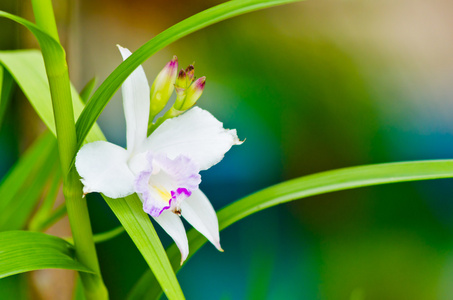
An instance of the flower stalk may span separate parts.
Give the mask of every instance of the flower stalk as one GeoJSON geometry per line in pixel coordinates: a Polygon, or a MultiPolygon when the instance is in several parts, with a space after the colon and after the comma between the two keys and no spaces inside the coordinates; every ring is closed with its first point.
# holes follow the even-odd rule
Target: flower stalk
{"type": "MultiPolygon", "coordinates": [[[[72,159],[77,150],[77,142],[68,69],[63,49],[59,54],[46,47],[41,46],[49,82],[55,121],[59,154],[63,178],[63,190],[75,245],[77,259],[96,274],[80,273],[85,293],[86,299],[108,299],[108,293],[100,275],[100,270],[93,239],[86,201],[82,196],[82,187],[75,169],[71,167],[72,159]]],[[[59,42],[58,34],[51,0],[32,0],[32,5],[37,25],[59,42]]]]}

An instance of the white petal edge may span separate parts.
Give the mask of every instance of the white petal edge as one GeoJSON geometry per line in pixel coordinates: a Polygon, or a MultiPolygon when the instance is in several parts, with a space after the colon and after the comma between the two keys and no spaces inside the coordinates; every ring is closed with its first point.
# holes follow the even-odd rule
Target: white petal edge
{"type": "Polygon", "coordinates": [[[119,198],[127,196],[134,193],[134,176],[127,165],[128,153],[125,149],[111,143],[103,141],[97,141],[83,146],[78,152],[76,157],[75,166],[79,174],[82,178],[81,180],[84,186],[84,193],[99,192],[111,198],[119,198]]]}
{"type": "Polygon", "coordinates": [[[181,253],[181,266],[187,258],[189,253],[189,247],[187,237],[184,226],[179,216],[178,216],[169,210],[164,210],[159,217],[152,217],[164,230],[175,242],[181,253]]]}
{"type": "MultiPolygon", "coordinates": [[[[150,89],[143,67],[140,65],[137,69],[133,71],[129,77],[125,81],[122,86],[122,90],[123,104],[126,122],[127,138],[127,150],[132,154],[143,142],[147,136],[150,102],[150,89]]],[[[129,50],[118,45],[118,47],[123,58],[124,61],[132,54],[129,50]]]]}
{"type": "Polygon", "coordinates": [[[183,155],[188,157],[195,161],[199,166],[201,170],[205,170],[221,161],[227,151],[234,145],[238,145],[242,143],[238,138],[236,130],[223,129],[223,124],[207,111],[197,107],[195,107],[182,115],[172,119],[167,120],[153,132],[143,145],[142,151],[149,150],[155,153],[165,153],[169,158],[173,159],[179,155],[183,155]]]}
{"type": "Polygon", "coordinates": [[[218,220],[216,214],[216,213],[209,200],[201,190],[195,190],[190,197],[181,202],[181,214],[193,227],[207,238],[218,250],[224,252],[220,245],[219,230],[218,220]]]}

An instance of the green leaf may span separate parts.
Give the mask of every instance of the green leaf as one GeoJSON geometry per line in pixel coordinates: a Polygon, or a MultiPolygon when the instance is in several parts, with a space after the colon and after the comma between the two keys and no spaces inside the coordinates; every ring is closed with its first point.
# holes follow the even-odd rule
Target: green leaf
{"type": "Polygon", "coordinates": [[[0,195],[2,195],[0,202],[0,231],[19,229],[23,228],[37,202],[49,175],[56,167],[58,160],[54,160],[57,154],[56,141],[54,136],[49,131],[40,137],[21,157],[19,161],[14,165],[3,179],[0,185],[0,195]]]}
{"type": "Polygon", "coordinates": [[[14,82],[12,77],[4,68],[0,66],[0,128],[3,123],[4,118],[8,105],[10,101],[14,82]]]}
{"type": "Polygon", "coordinates": [[[49,186],[46,192],[46,194],[38,210],[30,221],[27,228],[31,231],[44,231],[52,225],[58,220],[66,213],[66,208],[64,203],[53,213],[53,208],[59,192],[62,183],[61,172],[58,172],[58,167],[56,172],[51,176],[49,186]]]}
{"type": "MultiPolygon", "coordinates": [[[[50,90],[43,58],[40,50],[17,50],[13,51],[0,51],[0,62],[11,74],[45,125],[56,135],[55,126],[50,90]]],[[[84,106],[74,87],[71,86],[74,113],[75,117],[79,116],[84,106]]],[[[91,142],[105,139],[99,127],[95,125],[87,137],[86,141],[91,142]]]]}
{"type": "Polygon", "coordinates": [[[24,274],[20,274],[12,276],[0,279],[0,294],[3,299],[27,300],[31,299],[31,292],[28,286],[28,280],[24,274]]]}
{"type": "Polygon", "coordinates": [[[0,233],[0,278],[35,270],[54,268],[61,269],[69,269],[90,273],[94,273],[79,262],[74,259],[74,250],[70,244],[60,238],[42,233],[25,231],[7,231],[0,233]]]}
{"type": "Polygon", "coordinates": [[[118,236],[124,232],[125,231],[123,226],[119,226],[115,228],[105,232],[96,234],[93,236],[95,243],[100,243],[111,240],[112,239],[118,236]]]}
{"type": "MultiPolygon", "coordinates": [[[[109,230],[105,232],[100,233],[93,235],[94,242],[96,243],[100,243],[111,240],[112,239],[118,236],[125,231],[123,226],[119,226],[113,229],[109,230]]],[[[73,244],[73,239],[71,238],[66,238],[64,239],[72,244],[73,244]]],[[[119,212],[120,214],[123,212],[119,212]]],[[[114,199],[109,199],[112,200],[114,199]]]]}
{"type": "MultiPolygon", "coordinates": [[[[58,166],[57,161],[53,159],[44,164],[39,173],[30,184],[21,189],[19,193],[14,196],[14,201],[9,203],[5,210],[1,212],[0,221],[0,231],[21,229],[25,228],[26,224],[34,210],[39,200],[51,172],[55,172],[58,166]]],[[[54,155],[58,155],[56,150],[54,155]]]]}
{"type": "Polygon", "coordinates": [[[184,299],[182,292],[166,253],[148,216],[143,210],[141,202],[136,194],[134,194],[123,199],[111,199],[104,196],[104,198],[123,226],[145,259],[151,269],[152,273],[156,275],[160,284],[169,288],[165,292],[169,299],[184,299]]]}
{"type": "Polygon", "coordinates": [[[80,278],[80,276],[77,276],[76,282],[74,290],[74,295],[72,299],[75,300],[87,300],[84,293],[82,282],[80,278]]]}
{"type": "Polygon", "coordinates": [[[85,137],[111,98],[128,76],[141,64],[147,59],[157,52],[173,42],[190,34],[211,25],[230,18],[243,14],[261,9],[284,4],[301,1],[301,0],[240,0],[235,1],[229,1],[201,12],[186,19],[169,28],[156,36],[142,46],[116,68],[100,86],[93,95],[77,121],[76,127],[79,144],[85,137]]]}
{"type": "MultiPolygon", "coordinates": [[[[222,230],[234,223],[252,214],[273,206],[291,201],[325,193],[362,187],[392,183],[447,178],[453,178],[453,160],[431,160],[425,161],[402,162],[360,166],[328,171],[302,177],[284,182],[264,189],[239,200],[218,211],[219,229],[222,230]]],[[[146,272],[137,283],[129,295],[128,299],[157,299],[161,292],[157,283],[152,273],[146,272]]],[[[205,238],[192,228],[188,233],[190,251],[189,258],[206,242],[205,238]]],[[[176,272],[180,269],[179,258],[179,251],[174,243],[168,248],[167,253],[173,267],[176,272]]]]}
{"type": "Polygon", "coordinates": [[[80,94],[80,98],[85,105],[87,101],[88,101],[97,83],[97,77],[93,77],[85,86],[81,91],[80,94]]]}
{"type": "Polygon", "coordinates": [[[35,231],[44,231],[53,225],[65,216],[67,215],[67,208],[65,202],[58,207],[47,215],[47,218],[40,220],[37,221],[41,223],[35,224],[36,227],[32,228],[30,228],[30,230],[35,231]]]}

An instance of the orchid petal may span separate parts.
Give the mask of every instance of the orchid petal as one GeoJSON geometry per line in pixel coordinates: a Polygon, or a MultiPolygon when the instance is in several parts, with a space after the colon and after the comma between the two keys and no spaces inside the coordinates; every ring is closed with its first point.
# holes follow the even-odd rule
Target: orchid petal
{"type": "Polygon", "coordinates": [[[81,180],[84,185],[84,193],[99,192],[111,198],[118,198],[127,196],[134,193],[134,176],[127,165],[127,161],[129,157],[128,152],[124,149],[114,144],[103,141],[97,141],[83,146],[78,153],[76,157],[75,166],[79,174],[82,178],[81,180]]]}
{"type": "Polygon", "coordinates": [[[189,247],[187,238],[184,226],[180,218],[175,214],[168,210],[164,210],[159,217],[152,217],[165,231],[175,242],[181,253],[181,266],[186,259],[189,253],[189,247]]]}
{"type": "MultiPolygon", "coordinates": [[[[139,66],[125,81],[122,86],[123,104],[126,122],[127,132],[127,151],[132,154],[143,142],[147,136],[150,102],[150,90],[146,76],[142,66],[139,66]]],[[[132,54],[128,49],[118,46],[124,61],[125,60],[132,54]]]]}
{"type": "Polygon", "coordinates": [[[193,227],[207,238],[219,251],[223,251],[220,245],[219,231],[219,227],[217,218],[216,213],[210,202],[201,190],[197,190],[192,193],[193,194],[181,203],[181,214],[193,227]]]}
{"type": "Polygon", "coordinates": [[[223,129],[223,124],[219,121],[207,111],[197,107],[195,107],[182,115],[172,119],[167,120],[159,126],[145,142],[142,147],[142,151],[150,150],[154,153],[165,153],[169,158],[173,159],[180,155],[187,156],[197,163],[201,170],[205,170],[218,163],[223,158],[225,153],[234,145],[241,144],[237,136],[236,130],[223,129]]]}

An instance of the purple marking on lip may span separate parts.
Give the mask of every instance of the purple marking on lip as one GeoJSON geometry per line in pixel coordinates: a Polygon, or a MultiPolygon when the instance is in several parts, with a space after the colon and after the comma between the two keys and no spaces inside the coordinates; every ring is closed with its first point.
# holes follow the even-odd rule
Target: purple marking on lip
{"type": "Polygon", "coordinates": [[[171,193],[172,199],[181,201],[191,196],[192,192],[189,190],[185,188],[179,188],[175,191],[171,191],[171,193]]]}
{"type": "Polygon", "coordinates": [[[169,205],[167,206],[165,206],[161,209],[158,208],[154,206],[151,207],[151,209],[147,209],[145,208],[145,204],[146,202],[143,203],[143,207],[144,211],[153,217],[159,217],[163,211],[170,208],[172,203],[173,199],[170,199],[169,201],[169,205]]]}
{"type": "MultiPolygon", "coordinates": [[[[177,189],[175,194],[178,196],[182,195],[180,194],[185,194],[186,198],[187,197],[191,196],[191,191],[187,190],[189,189],[183,188],[179,188],[177,189]]],[[[173,191],[171,192],[173,193],[173,191]]],[[[171,195],[173,196],[173,194],[171,195]]]]}
{"type": "Polygon", "coordinates": [[[144,171],[139,174],[135,181],[135,190],[137,194],[141,194],[144,201],[143,200],[144,208],[145,212],[149,213],[145,209],[145,204],[151,197],[149,189],[148,182],[152,172],[152,170],[148,170],[150,171],[144,171]]]}

